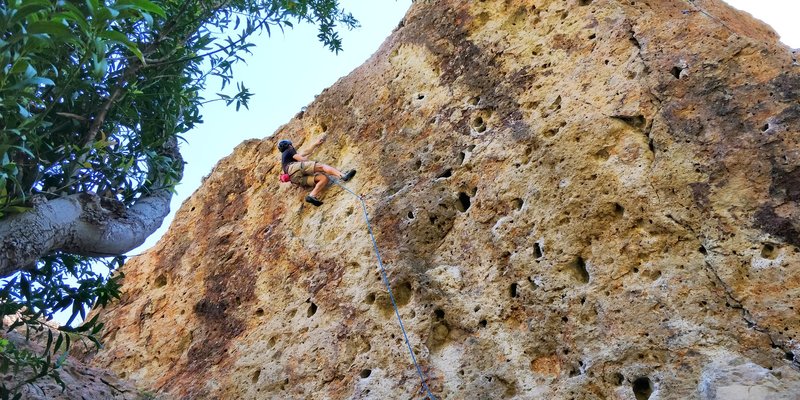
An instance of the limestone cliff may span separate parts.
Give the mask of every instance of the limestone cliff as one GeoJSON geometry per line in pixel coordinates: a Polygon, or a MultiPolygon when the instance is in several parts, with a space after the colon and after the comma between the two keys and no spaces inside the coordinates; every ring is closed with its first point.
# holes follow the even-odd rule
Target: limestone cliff
{"type": "Polygon", "coordinates": [[[305,191],[278,183],[277,139],[291,138],[299,148],[325,132],[327,141],[312,158],[360,171],[349,186],[366,200],[391,283],[417,356],[438,399],[797,399],[800,395],[800,296],[800,68],[770,28],[716,0],[555,0],[419,1],[371,59],[327,90],[271,138],[245,142],[218,165],[194,196],[183,204],[169,232],[153,250],[125,265],[125,297],[104,313],[106,348],[92,359],[166,399],[401,399],[424,397],[385,291],[357,199],[332,186],[318,209],[301,202],[305,191]]]}

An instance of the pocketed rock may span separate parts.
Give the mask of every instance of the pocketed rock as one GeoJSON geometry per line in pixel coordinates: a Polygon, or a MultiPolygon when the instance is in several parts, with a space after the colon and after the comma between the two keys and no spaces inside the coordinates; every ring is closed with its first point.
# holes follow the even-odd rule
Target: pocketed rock
{"type": "Polygon", "coordinates": [[[800,382],[797,378],[797,374],[786,365],[776,370],[769,370],[742,358],[728,356],[727,358],[721,357],[706,367],[701,379],[699,390],[701,399],[706,400],[718,399],[735,400],[788,400],[797,399],[800,392],[800,382]]]}
{"type": "Polygon", "coordinates": [[[306,191],[279,183],[278,139],[290,138],[298,148],[326,132],[328,140],[312,158],[359,172],[348,186],[366,202],[394,296],[416,356],[434,394],[441,399],[704,399],[743,395],[790,398],[797,393],[800,322],[800,75],[792,53],[769,27],[719,1],[510,0],[470,1],[416,1],[397,29],[366,63],[321,93],[305,110],[268,139],[246,141],[219,163],[200,189],[182,205],[168,233],[155,248],[125,265],[124,297],[102,312],[105,347],[90,361],[114,370],[165,399],[364,399],[425,397],[383,283],[357,198],[331,186],[318,209],[301,202],[306,191]]]}

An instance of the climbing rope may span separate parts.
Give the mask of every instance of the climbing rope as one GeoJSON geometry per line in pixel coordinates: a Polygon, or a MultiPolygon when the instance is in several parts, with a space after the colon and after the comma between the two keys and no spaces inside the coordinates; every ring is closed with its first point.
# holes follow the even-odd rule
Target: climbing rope
{"type": "Polygon", "coordinates": [[[401,318],[395,299],[391,290],[387,275],[385,270],[373,232],[368,214],[366,205],[362,197],[358,195],[340,183],[339,180],[329,176],[330,180],[355,197],[360,201],[363,211],[367,226],[372,242],[382,277],[390,298],[411,358],[414,365],[421,380],[423,387],[427,393],[427,397],[431,400],[436,400],[428,386],[422,370],[417,361],[413,351],[401,318]]]}

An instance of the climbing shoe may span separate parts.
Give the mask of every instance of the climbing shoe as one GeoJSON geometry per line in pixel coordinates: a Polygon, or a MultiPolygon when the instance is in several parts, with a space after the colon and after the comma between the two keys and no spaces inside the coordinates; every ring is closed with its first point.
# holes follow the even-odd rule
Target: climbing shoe
{"type": "Polygon", "coordinates": [[[343,175],[342,180],[342,181],[346,182],[350,180],[355,176],[356,172],[356,170],[351,170],[349,171],[343,175]]]}
{"type": "Polygon", "coordinates": [[[320,206],[324,203],[323,202],[316,198],[310,195],[309,195],[305,197],[305,201],[314,205],[315,206],[319,207],[320,206]]]}

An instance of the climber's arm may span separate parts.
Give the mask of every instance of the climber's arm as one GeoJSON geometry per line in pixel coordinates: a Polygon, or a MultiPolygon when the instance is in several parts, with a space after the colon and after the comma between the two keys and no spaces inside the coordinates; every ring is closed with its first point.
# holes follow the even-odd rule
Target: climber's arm
{"type": "Polygon", "coordinates": [[[314,143],[304,150],[300,151],[294,156],[295,160],[300,161],[308,161],[307,157],[320,145],[325,141],[325,135],[323,135],[314,143]]]}

